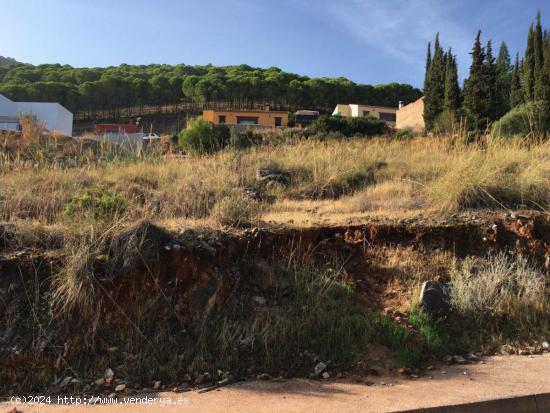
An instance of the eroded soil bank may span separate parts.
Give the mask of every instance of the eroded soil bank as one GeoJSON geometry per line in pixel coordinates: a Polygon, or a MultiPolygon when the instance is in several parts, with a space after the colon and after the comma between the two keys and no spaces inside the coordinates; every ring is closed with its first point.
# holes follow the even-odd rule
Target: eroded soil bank
{"type": "Polygon", "coordinates": [[[306,229],[277,229],[253,228],[238,232],[186,230],[173,234],[146,222],[106,237],[101,243],[90,245],[68,258],[65,250],[43,250],[37,247],[26,248],[16,241],[15,226],[2,225],[0,243],[0,395],[26,391],[90,391],[108,368],[116,372],[116,380],[106,385],[99,380],[94,386],[111,392],[117,382],[138,388],[153,382],[199,384],[224,380],[240,380],[260,375],[307,376],[320,361],[331,364],[334,372],[370,369],[350,354],[367,352],[354,337],[360,334],[380,336],[368,345],[396,346],[416,346],[415,329],[402,314],[419,282],[400,262],[402,255],[392,253],[393,264],[388,251],[408,251],[408,257],[424,268],[423,279],[444,278],[447,264],[434,265],[434,257],[457,259],[503,250],[529,259],[548,269],[550,257],[550,222],[546,215],[529,213],[525,215],[490,214],[455,218],[444,224],[414,223],[382,223],[306,229]],[[381,335],[360,317],[364,314],[386,314],[397,326],[414,333],[404,338],[383,320],[375,323],[386,332],[381,335]],[[327,347],[337,348],[337,358],[326,360],[335,354],[325,351],[327,347]],[[351,307],[342,319],[341,307],[351,307]],[[322,286],[314,276],[323,273],[322,286]]]}

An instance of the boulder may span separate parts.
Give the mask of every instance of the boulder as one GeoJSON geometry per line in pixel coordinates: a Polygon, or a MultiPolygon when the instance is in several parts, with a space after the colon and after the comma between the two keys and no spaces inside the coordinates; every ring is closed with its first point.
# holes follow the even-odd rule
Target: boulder
{"type": "Polygon", "coordinates": [[[446,285],[442,283],[431,281],[427,281],[423,283],[420,294],[419,301],[422,308],[431,318],[436,319],[444,317],[449,312],[449,303],[448,290],[446,285]]]}

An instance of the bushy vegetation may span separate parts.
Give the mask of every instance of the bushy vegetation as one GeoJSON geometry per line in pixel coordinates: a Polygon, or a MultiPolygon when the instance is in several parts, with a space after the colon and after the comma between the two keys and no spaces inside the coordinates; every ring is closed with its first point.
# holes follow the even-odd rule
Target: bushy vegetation
{"type": "Polygon", "coordinates": [[[347,118],[336,116],[331,116],[329,117],[321,117],[307,128],[308,133],[315,134],[339,133],[346,137],[349,137],[357,135],[364,136],[372,136],[381,135],[387,132],[387,127],[384,121],[373,117],[353,118],[347,118]]]}
{"type": "Polygon", "coordinates": [[[109,220],[117,216],[121,216],[125,211],[127,206],[127,202],[125,198],[119,194],[114,194],[106,188],[102,186],[87,188],[83,194],[74,196],[70,198],[64,207],[64,211],[68,216],[80,218],[87,218],[95,220],[109,220]]]}
{"type": "Polygon", "coordinates": [[[186,129],[182,130],[179,137],[179,144],[181,148],[188,152],[196,155],[213,153],[225,147],[230,139],[230,130],[226,125],[220,124],[216,124],[206,121],[201,118],[197,118],[189,123],[186,129]]]}
{"type": "Polygon", "coordinates": [[[543,102],[532,102],[520,105],[514,108],[493,125],[493,134],[500,137],[509,138],[515,136],[542,136],[548,128],[548,116],[546,107],[543,102]]]}

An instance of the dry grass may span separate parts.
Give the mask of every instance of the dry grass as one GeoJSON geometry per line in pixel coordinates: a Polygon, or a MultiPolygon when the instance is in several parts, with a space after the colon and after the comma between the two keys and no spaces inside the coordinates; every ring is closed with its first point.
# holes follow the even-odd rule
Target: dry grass
{"type": "Polygon", "coordinates": [[[331,141],[305,141],[258,147],[246,152],[227,150],[213,155],[193,158],[165,156],[111,158],[106,161],[91,161],[86,153],[73,164],[44,162],[38,164],[18,163],[2,170],[2,185],[0,189],[0,221],[30,220],[46,224],[59,224],[70,228],[108,224],[111,217],[90,210],[90,220],[76,220],[65,212],[68,203],[79,197],[87,196],[91,188],[106,188],[109,197],[126,200],[123,220],[129,222],[147,218],[160,223],[175,220],[205,220],[214,225],[221,221],[211,216],[214,206],[230,195],[251,188],[276,202],[262,207],[263,216],[275,221],[291,220],[315,209],[344,221],[348,216],[383,215],[396,217],[409,216],[421,213],[447,212],[476,207],[514,208],[523,205],[547,211],[550,204],[550,142],[530,146],[517,142],[452,146],[444,139],[417,138],[401,141],[380,138],[331,141]],[[291,179],[287,185],[266,186],[255,179],[256,168],[272,166],[290,173],[291,179]]]}
{"type": "Polygon", "coordinates": [[[543,273],[530,265],[524,260],[517,257],[511,257],[505,253],[499,253],[489,257],[476,267],[471,261],[464,262],[461,269],[451,273],[451,300],[454,308],[470,319],[482,322],[496,318],[505,318],[513,320],[519,324],[523,321],[531,321],[547,311],[546,305],[545,278],[543,273]]]}

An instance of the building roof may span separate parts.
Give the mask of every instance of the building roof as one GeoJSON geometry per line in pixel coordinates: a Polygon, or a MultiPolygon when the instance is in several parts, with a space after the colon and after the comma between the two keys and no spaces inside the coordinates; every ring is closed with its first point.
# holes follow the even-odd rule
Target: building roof
{"type": "Polygon", "coordinates": [[[337,104],[337,107],[342,106],[350,106],[367,107],[379,109],[394,110],[398,110],[398,108],[396,107],[390,107],[374,105],[366,104],[337,104]]]}
{"type": "Polygon", "coordinates": [[[267,113],[284,114],[288,114],[288,112],[286,111],[280,111],[268,110],[268,111],[260,109],[256,110],[236,109],[230,109],[226,110],[222,109],[206,109],[202,112],[212,112],[217,113],[215,112],[240,113],[267,113]]]}
{"type": "Polygon", "coordinates": [[[320,112],[319,111],[307,110],[299,110],[294,114],[304,116],[319,116],[320,112]]]}

